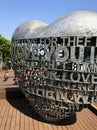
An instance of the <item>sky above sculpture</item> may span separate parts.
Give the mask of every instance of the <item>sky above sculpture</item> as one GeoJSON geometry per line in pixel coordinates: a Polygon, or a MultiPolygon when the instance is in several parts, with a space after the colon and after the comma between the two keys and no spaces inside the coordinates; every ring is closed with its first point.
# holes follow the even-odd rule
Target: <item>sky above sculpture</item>
{"type": "Polygon", "coordinates": [[[97,0],[15,0],[0,0],[0,34],[6,38],[10,40],[13,34],[13,33],[17,26],[18,26],[24,22],[31,20],[38,20],[46,23],[49,24],[51,23],[58,18],[68,13],[75,11],[81,10],[85,10],[97,12],[97,0]]]}

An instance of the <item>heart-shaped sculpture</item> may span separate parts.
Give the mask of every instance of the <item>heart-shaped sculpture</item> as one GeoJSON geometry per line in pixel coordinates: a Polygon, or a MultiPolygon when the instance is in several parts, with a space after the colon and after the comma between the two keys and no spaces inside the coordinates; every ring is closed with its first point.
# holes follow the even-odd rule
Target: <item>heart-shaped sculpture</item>
{"type": "Polygon", "coordinates": [[[97,42],[97,13],[86,11],[79,11],[66,15],[60,18],[51,24],[47,26],[47,24],[37,21],[32,21],[26,22],[22,24],[17,28],[13,34],[12,41],[12,46],[11,50],[12,60],[13,69],[15,73],[19,80],[19,86],[37,113],[39,113],[42,117],[48,121],[58,121],[80,110],[85,107],[92,102],[97,101],[97,42]]]}

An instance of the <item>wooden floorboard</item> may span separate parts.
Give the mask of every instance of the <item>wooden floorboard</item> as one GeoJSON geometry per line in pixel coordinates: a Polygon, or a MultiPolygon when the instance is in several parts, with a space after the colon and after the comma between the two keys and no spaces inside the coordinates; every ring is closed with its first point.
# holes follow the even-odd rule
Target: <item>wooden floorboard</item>
{"type": "Polygon", "coordinates": [[[81,111],[65,119],[58,124],[51,124],[44,121],[32,108],[32,107],[26,99],[18,87],[19,86],[13,85],[13,81],[14,73],[11,69],[11,71],[9,71],[10,79],[6,82],[3,81],[3,77],[4,71],[0,71],[0,130],[97,130],[97,103],[92,104],[91,106],[91,110],[87,108],[85,108],[81,111]]]}
{"type": "Polygon", "coordinates": [[[7,120],[5,127],[5,130],[10,130],[11,123],[12,119],[13,110],[13,106],[10,105],[10,107],[7,120]]]}
{"type": "Polygon", "coordinates": [[[5,127],[7,120],[8,115],[10,107],[10,105],[6,102],[5,108],[4,106],[3,109],[3,113],[1,125],[1,129],[5,129],[5,127]]]}
{"type": "Polygon", "coordinates": [[[68,119],[63,119],[65,120],[59,123],[61,124],[52,124],[45,122],[32,108],[31,110],[31,106],[28,101],[24,98],[25,99],[0,99],[0,130],[97,130],[97,116],[91,111],[87,108],[85,108],[81,111],[76,113],[76,115],[71,115],[73,116],[66,118],[68,119]]]}

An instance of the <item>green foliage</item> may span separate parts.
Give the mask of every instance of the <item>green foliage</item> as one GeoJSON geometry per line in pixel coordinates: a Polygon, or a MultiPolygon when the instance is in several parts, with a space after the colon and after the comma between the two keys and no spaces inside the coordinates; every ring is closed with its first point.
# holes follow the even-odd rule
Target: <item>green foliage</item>
{"type": "Polygon", "coordinates": [[[1,52],[3,57],[3,61],[6,67],[7,66],[8,68],[10,59],[11,58],[10,53],[11,41],[6,39],[1,35],[0,36],[0,52],[1,52]]]}

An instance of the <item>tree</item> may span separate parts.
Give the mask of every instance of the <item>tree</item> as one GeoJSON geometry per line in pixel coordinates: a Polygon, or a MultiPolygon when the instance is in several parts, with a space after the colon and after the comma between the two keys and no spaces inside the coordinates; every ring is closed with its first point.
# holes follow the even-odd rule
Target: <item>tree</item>
{"type": "Polygon", "coordinates": [[[0,52],[1,52],[3,57],[3,61],[6,66],[9,66],[9,62],[11,57],[10,54],[11,41],[6,39],[1,35],[0,36],[0,52]]]}

